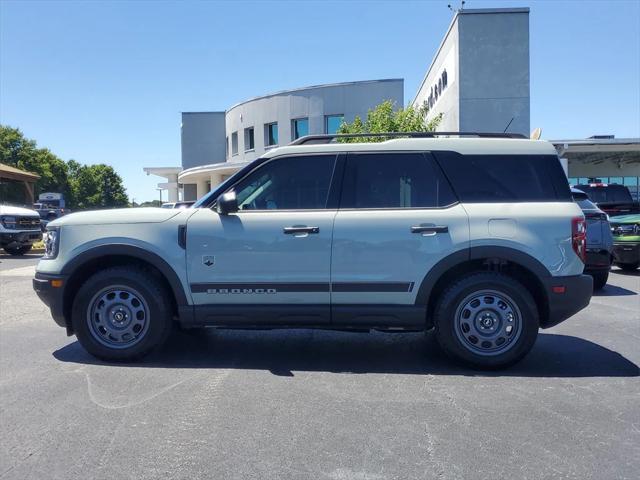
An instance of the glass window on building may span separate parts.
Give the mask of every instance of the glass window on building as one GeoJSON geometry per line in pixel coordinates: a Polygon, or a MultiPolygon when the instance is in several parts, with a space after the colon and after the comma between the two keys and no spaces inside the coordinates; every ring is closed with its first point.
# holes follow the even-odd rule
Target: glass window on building
{"type": "Polygon", "coordinates": [[[225,141],[225,158],[228,158],[229,156],[229,138],[230,137],[226,136],[225,141]]]}
{"type": "Polygon", "coordinates": [[[232,155],[238,155],[238,132],[234,132],[232,133],[231,142],[231,151],[232,155]]]}
{"type": "Polygon", "coordinates": [[[309,134],[309,125],[308,118],[301,118],[292,120],[292,139],[294,140],[309,134]]]}
{"type": "Polygon", "coordinates": [[[254,134],[254,127],[249,127],[244,129],[244,147],[245,151],[251,151],[255,149],[254,134]]]}
{"type": "Polygon", "coordinates": [[[264,132],[265,144],[266,147],[270,147],[278,145],[278,126],[277,122],[272,122],[274,123],[265,124],[264,132]]]}
{"type": "Polygon", "coordinates": [[[344,115],[340,114],[341,115],[329,115],[325,117],[325,132],[328,134],[333,134],[337,133],[340,127],[344,120],[344,115]]]}

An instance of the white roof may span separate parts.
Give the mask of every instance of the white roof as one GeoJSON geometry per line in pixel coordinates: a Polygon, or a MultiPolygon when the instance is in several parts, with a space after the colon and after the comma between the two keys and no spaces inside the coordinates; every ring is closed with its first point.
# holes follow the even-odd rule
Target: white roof
{"type": "Polygon", "coordinates": [[[452,151],[464,154],[532,154],[557,155],[556,149],[550,142],[539,140],[491,138],[465,138],[454,137],[450,138],[404,138],[392,139],[378,143],[334,143],[284,146],[266,152],[263,156],[268,158],[280,155],[289,154],[335,152],[362,151],[452,151]]]}

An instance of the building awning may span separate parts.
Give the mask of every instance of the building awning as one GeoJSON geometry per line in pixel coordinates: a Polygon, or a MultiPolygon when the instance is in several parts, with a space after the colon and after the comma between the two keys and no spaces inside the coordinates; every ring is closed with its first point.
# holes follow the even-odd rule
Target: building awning
{"type": "Polygon", "coordinates": [[[582,140],[551,140],[557,150],[560,157],[573,161],[584,163],[598,163],[608,160],[613,160],[621,165],[628,165],[640,163],[640,138],[591,138],[582,140]]]}
{"type": "Polygon", "coordinates": [[[40,177],[39,175],[34,173],[25,171],[5,164],[0,163],[0,178],[4,178],[18,181],[22,181],[33,182],[37,181],[40,177]]]}

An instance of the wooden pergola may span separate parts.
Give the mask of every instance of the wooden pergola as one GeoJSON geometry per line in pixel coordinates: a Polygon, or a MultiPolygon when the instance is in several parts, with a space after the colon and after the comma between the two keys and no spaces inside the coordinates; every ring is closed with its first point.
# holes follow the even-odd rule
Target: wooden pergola
{"type": "Polygon", "coordinates": [[[6,179],[22,183],[25,189],[25,196],[26,204],[30,205],[34,203],[34,183],[41,177],[37,174],[21,170],[17,168],[4,164],[0,163],[0,181],[6,179]]]}

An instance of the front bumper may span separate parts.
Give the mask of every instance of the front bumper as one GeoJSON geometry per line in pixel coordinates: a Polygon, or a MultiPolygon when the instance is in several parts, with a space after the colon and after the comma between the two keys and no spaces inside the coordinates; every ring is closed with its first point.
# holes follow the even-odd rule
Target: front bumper
{"type": "Polygon", "coordinates": [[[6,231],[0,232],[0,244],[5,245],[9,245],[15,243],[22,245],[35,243],[36,242],[42,240],[42,232],[39,230],[29,230],[31,231],[26,231],[10,232],[6,231]]]}
{"type": "Polygon", "coordinates": [[[56,324],[69,330],[70,325],[66,320],[64,313],[64,288],[66,284],[67,277],[64,275],[59,275],[47,274],[36,272],[35,277],[32,281],[34,290],[40,299],[50,308],[51,314],[56,324]]]}
{"type": "Polygon", "coordinates": [[[545,287],[548,299],[548,318],[541,323],[541,328],[549,328],[556,325],[572,316],[576,313],[588,306],[593,292],[593,278],[589,275],[582,275],[573,276],[551,277],[545,279],[545,287]]]}
{"type": "Polygon", "coordinates": [[[614,242],[614,247],[613,252],[614,258],[614,262],[618,263],[631,264],[640,263],[640,242],[614,242]]]}

